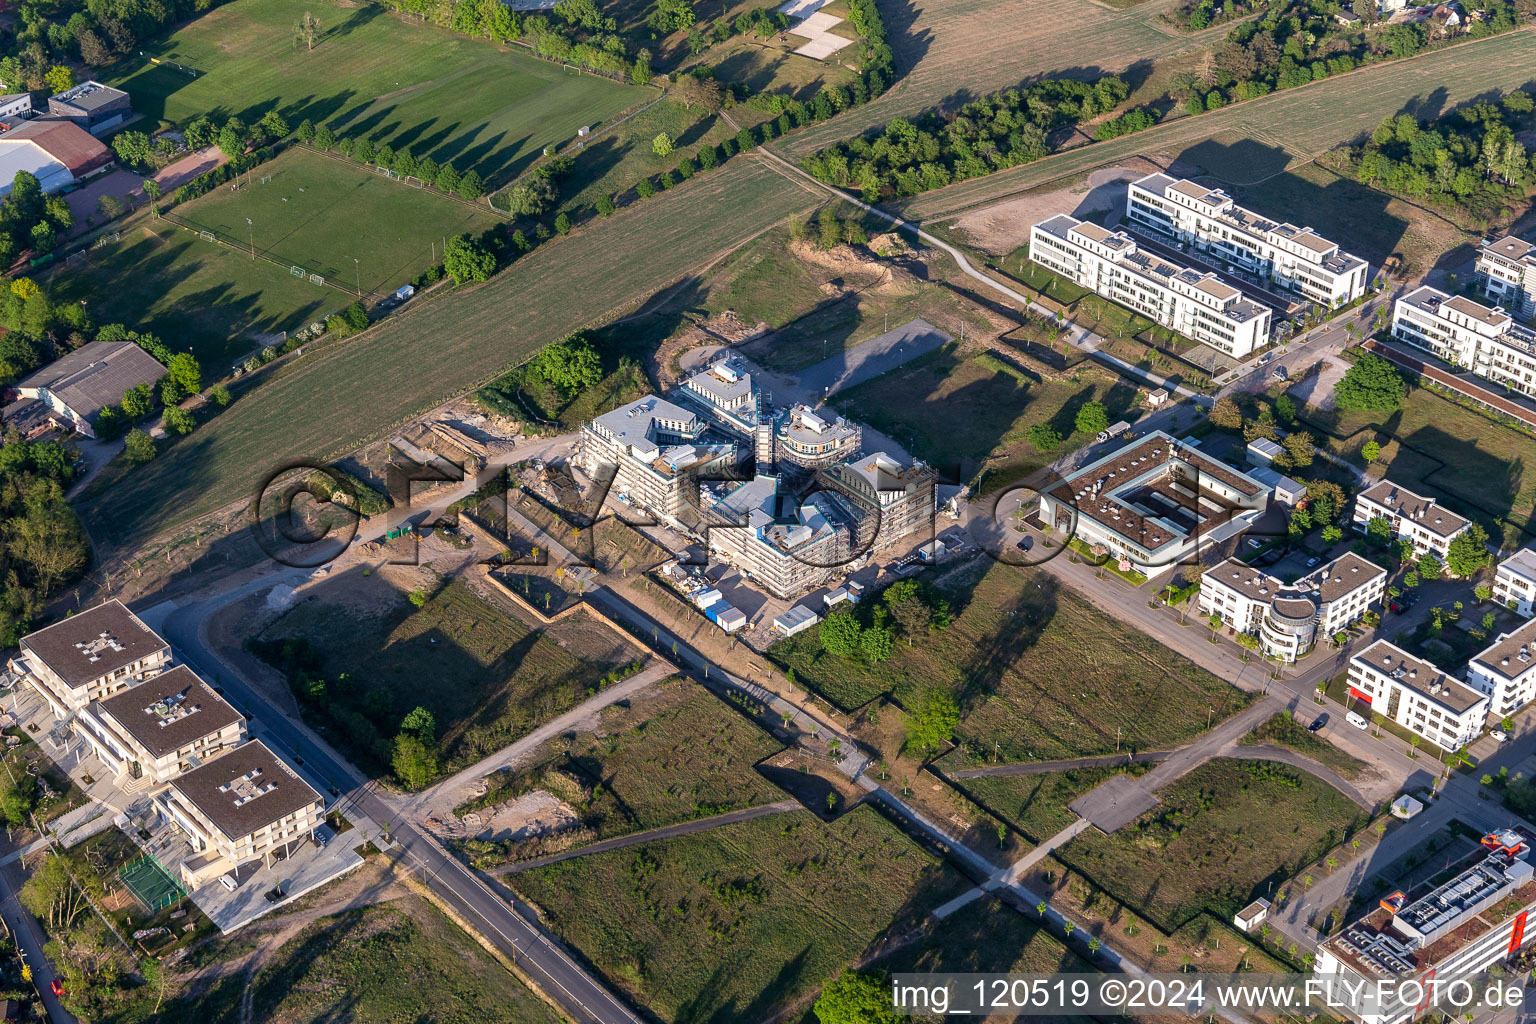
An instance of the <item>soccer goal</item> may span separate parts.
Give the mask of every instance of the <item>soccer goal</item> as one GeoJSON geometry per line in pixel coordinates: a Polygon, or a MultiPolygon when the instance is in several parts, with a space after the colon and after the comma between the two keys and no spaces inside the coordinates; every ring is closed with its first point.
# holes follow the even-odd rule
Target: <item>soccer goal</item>
{"type": "Polygon", "coordinates": [[[211,242],[216,242],[217,240],[215,236],[212,232],[204,230],[205,231],[199,231],[199,237],[204,240],[211,242]]]}
{"type": "Polygon", "coordinates": [[[316,274],[310,274],[309,279],[310,283],[319,286],[323,286],[325,283],[325,279],[323,276],[316,274]]]}
{"type": "Polygon", "coordinates": [[[299,278],[304,278],[307,273],[301,266],[295,266],[290,266],[290,275],[299,278]]]}
{"type": "Polygon", "coordinates": [[[419,189],[423,189],[426,184],[424,180],[415,176],[408,176],[404,178],[404,183],[411,187],[419,189]]]}
{"type": "Polygon", "coordinates": [[[266,184],[271,182],[274,175],[268,174],[263,176],[260,180],[260,184],[266,184]]]}

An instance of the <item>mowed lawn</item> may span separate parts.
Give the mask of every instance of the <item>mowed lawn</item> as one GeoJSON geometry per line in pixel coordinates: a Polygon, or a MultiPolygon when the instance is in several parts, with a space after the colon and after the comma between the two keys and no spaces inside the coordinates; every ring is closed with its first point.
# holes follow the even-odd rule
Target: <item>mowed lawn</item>
{"type": "Polygon", "coordinates": [[[1122,770],[1116,768],[1081,768],[1062,771],[955,779],[954,785],[1036,843],[1041,843],[1073,824],[1078,816],[1068,808],[1072,802],[1122,770]]]}
{"type": "Polygon", "coordinates": [[[1209,762],[1160,792],[1160,806],[1109,837],[1090,829],[1056,852],[1056,856],[1111,896],[1169,933],[1205,911],[1225,920],[1257,896],[1265,895],[1366,823],[1364,813],[1344,795],[1309,774],[1275,762],[1220,759],[1209,762]]]}
{"type": "Polygon", "coordinates": [[[1212,717],[1218,721],[1247,704],[1248,696],[1140,632],[1107,616],[1043,574],[996,563],[968,593],[950,595],[951,602],[964,607],[949,627],[911,646],[900,640],[890,660],[877,664],[825,652],[814,627],[771,647],[769,657],[795,672],[796,679],[842,708],[856,708],[887,691],[906,707],[929,685],[945,686],[957,696],[964,716],[956,735],[964,747],[945,762],[952,767],[992,761],[1050,760],[1122,751],[1166,749],[1205,730],[1212,717]]]}
{"type": "Polygon", "coordinates": [[[391,741],[403,716],[419,705],[435,715],[437,747],[445,774],[474,762],[580,703],[616,665],[590,660],[482,600],[461,583],[451,583],[416,607],[386,582],[353,577],[343,582],[368,600],[331,598],[323,589],[302,600],[263,631],[254,649],[283,672],[325,679],[328,706],[362,713],[344,729],[337,726],[338,716],[313,714],[318,730],[354,762],[378,772],[387,768],[387,750],[376,749],[380,740],[391,741]]]}
{"type": "Polygon", "coordinates": [[[514,175],[535,159],[546,145],[566,143],[583,125],[602,126],[628,107],[655,94],[536,59],[524,49],[466,37],[399,16],[376,4],[316,7],[305,0],[235,0],[206,13],[162,40],[140,44],[141,51],[104,70],[103,80],[132,94],[135,112],[180,123],[204,113],[252,122],[274,106],[295,125],[304,119],[328,123],[344,136],[361,136],[466,170],[473,168],[493,182],[514,175]],[[323,32],[312,51],[295,44],[293,27],[307,11],[320,18],[323,32]],[[195,75],[166,63],[150,63],[151,56],[195,70],[195,75]]]}
{"type": "Polygon", "coordinates": [[[111,485],[87,490],[81,508],[95,539],[115,544],[140,540],[234,501],[247,500],[272,470],[303,460],[335,458],[378,436],[390,427],[495,378],[545,344],[580,328],[601,326],[632,310],[669,284],[793,212],[810,207],[815,197],[753,159],[738,159],[641,204],[541,247],[485,284],[416,307],[375,327],[361,338],[308,353],[279,379],[260,384],[194,433],[111,485]]]}
{"type": "Polygon", "coordinates": [[[288,332],[344,309],[354,297],[292,276],[287,270],[262,261],[251,261],[249,254],[207,240],[166,220],[154,221],[143,215],[122,231],[120,240],[88,250],[84,258],[54,267],[41,279],[56,301],[86,301],[93,319],[101,323],[119,322],[158,335],[175,351],[191,350],[209,374],[218,373],[288,332]]]}
{"type": "Polygon", "coordinates": [[[668,1024],[719,1024],[770,1019],[774,1011],[834,976],[876,940],[918,924],[934,908],[970,886],[955,871],[916,845],[874,809],[860,805],[829,824],[805,810],[721,827],[708,832],[585,857],[512,876],[512,887],[543,910],[547,924],[619,989],[668,1024]]]}
{"type": "Polygon", "coordinates": [[[174,209],[174,216],[192,227],[242,242],[253,238],[257,253],[323,277],[329,282],[352,290],[359,281],[364,292],[379,297],[407,282],[442,254],[443,238],[465,232],[476,235],[505,221],[487,209],[470,205],[384,177],[356,163],[334,159],[306,149],[291,148],[259,169],[248,185],[235,191],[226,186],[174,209]]]}

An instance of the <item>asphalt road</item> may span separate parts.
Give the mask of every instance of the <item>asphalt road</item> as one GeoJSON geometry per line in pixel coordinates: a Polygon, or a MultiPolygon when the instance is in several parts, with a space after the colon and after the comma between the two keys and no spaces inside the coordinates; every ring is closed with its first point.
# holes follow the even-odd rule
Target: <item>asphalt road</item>
{"type": "Polygon", "coordinates": [[[13,861],[0,869],[0,914],[15,940],[24,962],[30,967],[34,985],[51,1024],[76,1024],[77,1018],[67,1010],[52,992],[51,985],[56,976],[52,965],[43,953],[44,938],[36,919],[19,902],[16,893],[26,878],[19,861],[13,861]]]}
{"type": "Polygon", "coordinates": [[[515,908],[495,894],[469,868],[447,854],[435,841],[412,828],[352,767],[315,742],[307,732],[281,714],[206,645],[200,630],[208,615],[232,601],[278,583],[294,584],[307,577],[305,570],[287,570],[259,578],[215,596],[176,609],[165,619],[164,634],[174,647],[179,660],[220,686],[263,726],[263,738],[283,756],[290,757],[341,792],[342,812],[356,822],[361,815],[386,828],[402,861],[418,874],[428,888],[531,977],[573,1020],[585,1024],[640,1024],[640,1018],[587,972],[536,923],[533,910],[520,902],[515,908]]]}

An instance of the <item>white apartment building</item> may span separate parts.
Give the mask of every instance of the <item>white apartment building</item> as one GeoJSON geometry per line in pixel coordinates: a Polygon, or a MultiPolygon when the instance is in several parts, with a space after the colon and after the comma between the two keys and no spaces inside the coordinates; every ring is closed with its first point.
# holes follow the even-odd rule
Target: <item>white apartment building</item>
{"type": "MultiPolygon", "coordinates": [[[[1484,857],[1445,883],[1409,903],[1403,891],[1390,894],[1363,917],[1319,945],[1313,973],[1323,979],[1338,978],[1338,992],[1377,992],[1381,983],[1463,978],[1475,975],[1514,956],[1536,932],[1527,926],[1531,911],[1536,908],[1536,873],[1529,862],[1530,837],[1518,830],[1504,829],[1483,837],[1484,857]]],[[[1409,1001],[1380,1005],[1360,1004],[1346,1014],[1361,1024],[1403,1024],[1420,1017],[1460,1016],[1452,1003],[1433,1008],[1419,1002],[1419,996],[1408,986],[1409,1001]]]]}
{"type": "Polygon", "coordinates": [[[1451,541],[1470,527],[1470,520],[1450,512],[1433,499],[1416,494],[1397,484],[1384,480],[1357,496],[1351,521],[1356,529],[1365,532],[1371,520],[1380,517],[1388,521],[1393,537],[1409,540],[1417,554],[1433,552],[1444,560],[1451,541]]]}
{"type": "Polygon", "coordinates": [[[258,740],[252,740],[174,779],[154,799],[161,815],[181,828],[195,852],[180,865],[182,881],[190,891],[258,859],[270,867],[273,855],[280,850],[286,855],[294,844],[309,837],[322,822],[323,802],[321,796],[258,740]]]}
{"type": "Polygon", "coordinates": [[[794,495],[781,492],[777,476],[759,475],[752,481],[724,486],[704,515],[711,555],[730,564],[776,597],[789,599],[806,590],[825,585],[846,568],[852,540],[852,515],[834,493],[822,491],[798,501],[794,495]]]}
{"type": "Polygon", "coordinates": [[[1225,191],[1155,173],[1129,184],[1126,212],[1132,226],[1169,236],[1179,244],[1211,254],[1250,273],[1262,275],[1279,286],[1326,306],[1341,305],[1365,294],[1370,270],[1365,261],[1344,251],[1308,227],[1275,221],[1237,205],[1225,191]]]}
{"type": "Polygon", "coordinates": [[[1201,554],[1247,530],[1266,510],[1271,491],[1251,476],[1205,455],[1197,447],[1158,430],[1076,470],[1055,487],[1040,495],[1040,519],[1045,528],[1093,547],[1102,546],[1108,554],[1149,575],[1170,566],[1198,561],[1201,554]]]}
{"type": "Polygon", "coordinates": [[[855,460],[826,468],[819,479],[837,495],[841,506],[848,508],[852,518],[852,546],[859,553],[888,546],[916,533],[931,534],[935,527],[937,511],[937,476],[931,468],[916,460],[907,461],[884,451],[864,455],[855,460]]]}
{"type": "Polygon", "coordinates": [[[1231,558],[1207,570],[1202,576],[1198,603],[1202,616],[1218,615],[1234,632],[1257,635],[1262,654],[1290,664],[1310,650],[1320,638],[1325,640],[1359,619],[1385,595],[1387,570],[1353,553],[1347,553],[1290,585],[1231,558]]]}
{"type": "Polygon", "coordinates": [[[1500,604],[1527,618],[1531,617],[1536,606],[1536,548],[1522,548],[1498,564],[1492,586],[1492,598],[1500,604]]]}
{"type": "Polygon", "coordinates": [[[1536,332],[1517,323],[1500,307],[1491,308],[1461,296],[1453,296],[1425,285],[1394,302],[1392,337],[1429,352],[1444,361],[1525,394],[1536,395],[1536,332]]]}
{"type": "Polygon", "coordinates": [[[681,386],[671,393],[699,407],[700,411],[731,432],[751,436],[757,424],[759,401],[758,389],[745,363],[735,356],[726,356],[683,380],[681,386]]]}
{"type": "Polygon", "coordinates": [[[1495,240],[1484,240],[1480,245],[1475,264],[1475,273],[1487,296],[1497,304],[1513,311],[1520,316],[1529,318],[1536,314],[1536,245],[1511,236],[1506,236],[1495,240]]]}
{"type": "Polygon", "coordinates": [[[621,502],[627,502],[676,523],[696,509],[699,478],[728,476],[736,462],[737,446],[730,443],[710,443],[704,437],[708,424],[698,414],[653,395],[648,395],[600,416],[583,427],[578,438],[578,463],[588,475],[597,478],[610,471],[614,473],[610,494],[621,502]]]}
{"type": "Polygon", "coordinates": [[[188,667],[179,665],[103,700],[94,700],[78,714],[76,730],[117,777],[119,785],[129,789],[160,785],[243,743],[247,739],[246,720],[188,667]]]}
{"type": "Polygon", "coordinates": [[[1348,673],[1350,695],[1370,706],[1370,711],[1398,724],[1445,750],[1455,750],[1477,738],[1487,719],[1490,703],[1487,695],[1448,675],[1432,664],[1417,658],[1382,639],[1351,658],[1348,673]]]}
{"type": "Polygon", "coordinates": [[[19,655],[11,664],[49,705],[55,718],[63,721],[87,706],[90,701],[105,698],[164,670],[171,662],[169,645],[115,598],[21,638],[19,655]]]}
{"type": "Polygon", "coordinates": [[[859,455],[862,439],[862,427],[828,410],[817,412],[805,405],[796,405],[784,411],[780,416],[775,427],[774,455],[777,461],[806,469],[815,469],[853,460],[859,455]]]}
{"type": "Polygon", "coordinates": [[[1130,235],[1062,214],[1032,226],[1029,253],[1032,260],[1074,282],[1178,332],[1235,357],[1243,357],[1269,341],[1271,309],[1250,300],[1237,289],[1214,274],[1179,266],[1139,249],[1130,235]]]}
{"type": "Polygon", "coordinates": [[[1489,697],[1489,716],[1497,720],[1511,715],[1514,711],[1536,699],[1536,622],[1528,622],[1514,630],[1500,635],[1493,643],[1470,660],[1467,667],[1467,682],[1489,697]]]}

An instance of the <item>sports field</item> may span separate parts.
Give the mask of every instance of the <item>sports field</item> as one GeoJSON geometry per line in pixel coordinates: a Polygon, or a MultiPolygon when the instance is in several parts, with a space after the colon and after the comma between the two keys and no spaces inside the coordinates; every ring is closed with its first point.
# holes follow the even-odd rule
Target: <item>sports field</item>
{"type": "Polygon", "coordinates": [[[274,467],[349,451],[405,419],[493,379],[540,347],[577,329],[611,322],[690,271],[713,260],[791,213],[807,209],[819,199],[753,158],[739,160],[538,249],[486,284],[387,320],[361,341],[322,349],[298,362],[291,371],[243,397],[196,432],[127,476],[88,489],[80,506],[95,539],[113,543],[145,538],[149,531],[168,529],[249,494],[274,467]],[[673,253],[674,259],[650,259],[654,253],[673,253]]]}
{"type": "Polygon", "coordinates": [[[383,176],[363,166],[294,147],[252,173],[250,183],[234,190],[228,184],[198,199],[175,208],[174,217],[188,225],[242,243],[253,238],[257,253],[321,276],[332,283],[378,295],[395,290],[441,256],[445,238],[464,232],[477,235],[503,220],[486,208],[473,206],[383,176]]]}
{"type": "Polygon", "coordinates": [[[100,77],[132,94],[135,112],[179,122],[207,113],[252,122],[275,106],[295,125],[305,118],[328,123],[342,135],[361,135],[464,170],[474,168],[490,181],[511,176],[537,156],[545,145],[573,139],[581,125],[602,126],[630,105],[655,96],[653,91],[623,85],[538,60],[521,47],[501,47],[403,18],[376,4],[315,5],[307,0],[234,0],[199,17],[162,40],[143,44],[100,77]],[[320,18],[323,33],[311,51],[295,45],[292,27],[307,10],[320,18]]]}

